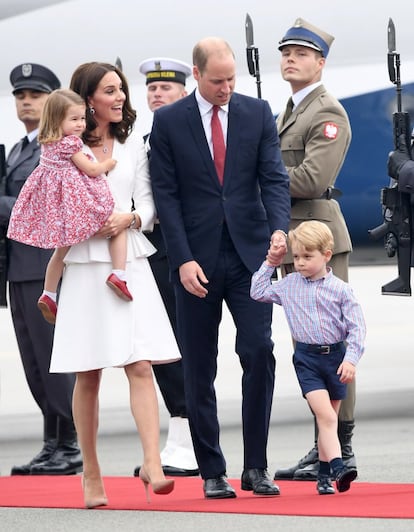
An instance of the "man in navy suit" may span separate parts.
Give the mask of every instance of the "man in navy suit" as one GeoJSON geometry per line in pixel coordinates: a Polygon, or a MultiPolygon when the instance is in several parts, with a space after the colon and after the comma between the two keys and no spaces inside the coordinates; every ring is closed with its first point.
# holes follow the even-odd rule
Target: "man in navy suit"
{"type": "Polygon", "coordinates": [[[290,202],[288,176],[282,161],[274,118],[267,102],[234,93],[235,79],[235,61],[233,52],[226,42],[218,38],[208,38],[198,42],[193,51],[193,74],[198,86],[192,94],[155,112],[151,137],[150,170],[157,210],[163,230],[177,301],[178,336],[183,358],[186,398],[192,438],[206,498],[229,498],[237,495],[226,479],[226,463],[219,442],[219,428],[214,382],[217,370],[218,336],[223,300],[227,304],[237,329],[236,350],[242,367],[244,466],[240,487],[257,495],[279,496],[279,489],[268,476],[266,450],[274,384],[275,362],[271,337],[272,307],[254,302],[249,295],[251,275],[262,262],[271,241],[281,258],[286,252],[286,232],[289,224],[290,202]],[[219,106],[218,115],[226,146],[224,173],[221,183],[214,161],[211,121],[214,106],[219,106]]]}

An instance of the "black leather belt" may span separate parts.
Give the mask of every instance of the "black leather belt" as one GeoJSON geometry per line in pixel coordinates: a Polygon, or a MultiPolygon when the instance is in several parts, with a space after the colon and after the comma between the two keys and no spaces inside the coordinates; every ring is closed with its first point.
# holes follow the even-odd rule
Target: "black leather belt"
{"type": "Polygon", "coordinates": [[[340,342],[333,344],[328,345],[308,344],[300,342],[296,342],[297,346],[309,352],[320,354],[329,354],[332,352],[337,351],[343,346],[344,342],[340,342]]]}
{"type": "Polygon", "coordinates": [[[320,197],[316,198],[291,198],[291,203],[292,207],[296,202],[301,201],[303,201],[315,199],[325,199],[329,200],[332,199],[336,199],[342,196],[342,191],[334,187],[328,187],[328,188],[320,197]]]}

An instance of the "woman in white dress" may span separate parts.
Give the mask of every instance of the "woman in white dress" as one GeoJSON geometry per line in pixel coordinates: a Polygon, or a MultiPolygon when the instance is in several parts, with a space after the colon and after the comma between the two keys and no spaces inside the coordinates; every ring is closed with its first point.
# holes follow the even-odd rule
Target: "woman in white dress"
{"type": "Polygon", "coordinates": [[[142,232],[152,230],[155,214],[148,170],[148,162],[141,135],[133,131],[136,115],[130,103],[127,81],[120,70],[111,64],[93,62],[79,66],[72,76],[71,89],[80,94],[86,102],[86,130],[83,137],[86,152],[99,162],[113,157],[118,163],[107,177],[115,202],[115,210],[103,227],[94,237],[71,248],[65,259],[65,267],[60,294],[50,372],[77,372],[73,401],[73,414],[83,457],[83,486],[85,505],[89,508],[108,504],[97,455],[98,397],[102,369],[106,367],[123,367],[129,382],[131,410],[138,429],[143,448],[144,460],[140,473],[147,495],[150,484],[154,493],[165,494],[171,492],[175,481],[165,479],[160,461],[158,404],[153,378],[151,364],[171,362],[181,357],[163,304],[147,260],[155,250],[142,232]],[[128,228],[128,254],[126,271],[129,290],[133,296],[133,301],[127,303],[106,287],[105,280],[112,269],[107,239],[128,228]]]}

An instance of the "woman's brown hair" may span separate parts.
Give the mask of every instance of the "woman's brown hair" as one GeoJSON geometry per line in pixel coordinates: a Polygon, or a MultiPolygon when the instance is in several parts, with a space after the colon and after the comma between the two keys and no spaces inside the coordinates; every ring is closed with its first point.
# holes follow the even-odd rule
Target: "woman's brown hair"
{"type": "Polygon", "coordinates": [[[131,132],[136,119],[136,112],[131,105],[127,80],[121,71],[114,65],[108,63],[96,62],[89,62],[81,65],[76,69],[71,78],[70,88],[77,93],[81,95],[86,105],[86,129],[83,135],[84,143],[90,146],[94,146],[99,145],[102,139],[93,133],[98,125],[92,113],[88,104],[88,100],[95,92],[102,78],[109,72],[114,72],[120,77],[122,84],[122,89],[126,97],[123,107],[123,119],[118,123],[110,123],[110,134],[123,144],[131,132]]]}

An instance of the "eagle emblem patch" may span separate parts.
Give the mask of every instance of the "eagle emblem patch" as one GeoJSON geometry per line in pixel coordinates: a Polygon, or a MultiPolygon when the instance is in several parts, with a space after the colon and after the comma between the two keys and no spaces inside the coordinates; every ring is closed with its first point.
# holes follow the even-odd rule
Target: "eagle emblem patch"
{"type": "Polygon", "coordinates": [[[329,139],[334,139],[336,138],[338,133],[338,129],[339,129],[337,124],[330,122],[329,122],[324,125],[324,136],[329,139]]]}
{"type": "Polygon", "coordinates": [[[28,63],[22,65],[22,75],[25,77],[30,77],[32,74],[32,65],[28,63]]]}

